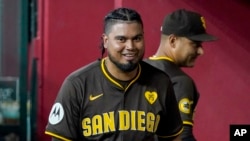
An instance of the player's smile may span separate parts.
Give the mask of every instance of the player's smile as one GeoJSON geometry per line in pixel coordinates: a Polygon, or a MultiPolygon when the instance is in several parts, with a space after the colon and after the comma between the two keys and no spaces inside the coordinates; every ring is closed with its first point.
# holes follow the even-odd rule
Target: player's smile
{"type": "Polygon", "coordinates": [[[125,60],[130,61],[135,60],[137,58],[137,54],[135,53],[125,53],[123,54],[122,54],[125,59],[125,60]]]}

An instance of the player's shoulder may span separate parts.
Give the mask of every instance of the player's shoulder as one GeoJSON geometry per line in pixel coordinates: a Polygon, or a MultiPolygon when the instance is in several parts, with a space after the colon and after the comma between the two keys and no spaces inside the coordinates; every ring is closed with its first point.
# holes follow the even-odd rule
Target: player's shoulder
{"type": "Polygon", "coordinates": [[[192,81],[192,79],[188,74],[175,64],[173,62],[166,60],[160,59],[156,60],[146,59],[147,60],[143,60],[147,63],[158,69],[159,69],[166,73],[171,79],[175,80],[175,79],[179,80],[188,81],[192,81]]]}
{"type": "Polygon", "coordinates": [[[156,72],[162,73],[164,72],[159,69],[144,61],[140,61],[142,62],[140,63],[142,67],[143,70],[144,68],[144,72],[146,70],[148,70],[156,72]]]}
{"type": "Polygon", "coordinates": [[[149,77],[149,76],[164,77],[162,78],[166,77],[168,80],[169,78],[168,74],[167,74],[163,71],[153,66],[146,62],[142,61],[141,63],[143,76],[144,75],[145,75],[149,77]]]}
{"type": "Polygon", "coordinates": [[[144,61],[149,64],[163,71],[169,75],[171,77],[186,75],[176,64],[171,61],[164,59],[159,59],[155,60],[151,59],[145,59],[144,61]]]}
{"type": "Polygon", "coordinates": [[[185,84],[186,85],[193,85],[194,83],[193,79],[189,76],[187,75],[179,75],[181,76],[172,77],[171,80],[173,83],[179,83],[183,85],[185,84]]]}

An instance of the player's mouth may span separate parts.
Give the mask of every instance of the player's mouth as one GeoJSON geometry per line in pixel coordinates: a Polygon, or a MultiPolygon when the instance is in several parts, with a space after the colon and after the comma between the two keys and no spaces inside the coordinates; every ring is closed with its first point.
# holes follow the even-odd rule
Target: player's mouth
{"type": "Polygon", "coordinates": [[[137,56],[136,53],[124,53],[126,54],[122,54],[124,58],[128,61],[134,60],[137,56]]]}

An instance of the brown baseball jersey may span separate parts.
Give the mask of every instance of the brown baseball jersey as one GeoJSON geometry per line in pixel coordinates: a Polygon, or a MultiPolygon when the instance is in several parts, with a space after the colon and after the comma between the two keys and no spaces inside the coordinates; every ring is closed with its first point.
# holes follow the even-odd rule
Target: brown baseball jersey
{"type": "Polygon", "coordinates": [[[161,70],[168,74],[173,84],[173,86],[178,104],[179,109],[184,126],[184,130],[181,135],[183,140],[191,141],[195,141],[195,139],[193,135],[193,130],[192,132],[193,127],[194,121],[193,121],[195,109],[199,98],[199,94],[194,82],[191,77],[190,77],[178,67],[175,63],[171,61],[166,57],[150,57],[149,59],[145,59],[144,61],[161,70]]]}
{"type": "Polygon", "coordinates": [[[115,79],[106,69],[104,63],[105,59],[98,60],[74,72],[67,77],[60,88],[59,92],[48,118],[48,123],[45,132],[46,134],[59,139],[67,141],[98,141],[154,141],[155,136],[157,135],[161,138],[167,138],[179,135],[182,130],[182,123],[177,104],[170,79],[165,73],[144,62],[140,62],[138,66],[139,68],[136,77],[127,83],[115,79]]]}

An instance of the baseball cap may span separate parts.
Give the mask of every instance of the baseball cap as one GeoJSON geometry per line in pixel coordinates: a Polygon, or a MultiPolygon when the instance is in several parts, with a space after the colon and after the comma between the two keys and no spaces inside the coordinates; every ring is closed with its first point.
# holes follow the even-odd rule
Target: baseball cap
{"type": "Polygon", "coordinates": [[[207,33],[206,30],[206,25],[204,17],[198,13],[191,11],[190,11],[183,9],[179,9],[167,15],[164,19],[161,29],[162,34],[168,35],[173,34],[174,34],[178,36],[186,37],[191,40],[198,41],[203,41],[201,42],[208,41],[212,41],[217,40],[217,37],[207,33]]]}

